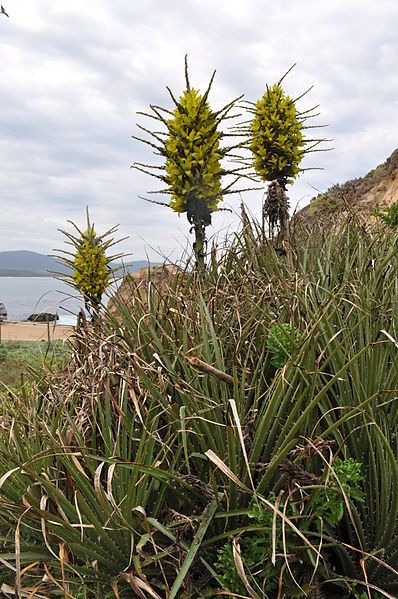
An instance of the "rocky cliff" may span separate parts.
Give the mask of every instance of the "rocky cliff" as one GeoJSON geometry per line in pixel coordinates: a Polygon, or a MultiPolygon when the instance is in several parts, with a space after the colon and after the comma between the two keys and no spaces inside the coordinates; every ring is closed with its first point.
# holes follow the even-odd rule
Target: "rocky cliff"
{"type": "Polygon", "coordinates": [[[386,161],[362,177],[348,181],[340,185],[335,185],[326,191],[312,199],[309,205],[296,214],[296,219],[310,225],[316,222],[322,222],[326,224],[339,222],[353,212],[362,219],[368,220],[373,218],[372,214],[377,206],[384,208],[398,201],[398,149],[396,149],[386,161]]]}
{"type": "Polygon", "coordinates": [[[130,273],[125,276],[114,297],[109,300],[108,309],[111,315],[116,319],[120,319],[119,308],[120,304],[127,306],[129,310],[134,311],[134,301],[144,304],[148,302],[148,293],[151,285],[161,295],[167,293],[178,275],[183,275],[183,271],[177,266],[173,264],[164,264],[160,266],[145,267],[134,273],[130,273]]]}

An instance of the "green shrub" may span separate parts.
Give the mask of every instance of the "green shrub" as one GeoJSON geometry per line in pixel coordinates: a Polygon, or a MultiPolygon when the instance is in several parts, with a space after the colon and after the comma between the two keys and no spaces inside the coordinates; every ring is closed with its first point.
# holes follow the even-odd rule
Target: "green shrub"
{"type": "MultiPolygon", "coordinates": [[[[283,525],[282,519],[278,517],[273,526],[274,512],[255,498],[247,515],[254,521],[255,526],[248,526],[246,532],[242,529],[240,541],[240,549],[242,562],[251,586],[261,593],[277,592],[285,561],[284,552],[291,556],[290,575],[285,576],[284,592],[294,594],[297,589],[297,581],[310,592],[317,589],[317,581],[312,585],[311,558],[305,567],[308,560],[308,548],[302,545],[302,540],[287,526],[283,525]],[[273,544],[275,542],[275,562],[271,561],[273,544]]],[[[313,532],[322,535],[325,522],[335,529],[343,517],[348,505],[352,505],[351,500],[364,501],[361,486],[363,478],[360,472],[362,465],[350,458],[345,460],[336,457],[331,468],[325,467],[318,483],[299,487],[295,494],[280,494],[277,500],[274,493],[269,496],[268,500],[293,521],[300,519],[300,530],[310,538],[313,532]]],[[[244,594],[246,590],[242,577],[237,568],[231,544],[227,543],[219,550],[217,568],[220,572],[225,588],[231,591],[244,594]]],[[[298,474],[309,476],[308,473],[300,472],[296,465],[290,463],[286,470],[290,469],[298,474]]]]}
{"type": "Polygon", "coordinates": [[[374,214],[378,219],[391,227],[398,227],[398,202],[394,202],[389,206],[383,209],[377,208],[374,213],[374,214]]]}
{"type": "Polygon", "coordinates": [[[283,323],[279,325],[273,325],[267,338],[266,344],[271,356],[271,364],[277,368],[280,368],[284,366],[294,350],[294,336],[295,332],[293,326],[287,323],[283,323]]]}

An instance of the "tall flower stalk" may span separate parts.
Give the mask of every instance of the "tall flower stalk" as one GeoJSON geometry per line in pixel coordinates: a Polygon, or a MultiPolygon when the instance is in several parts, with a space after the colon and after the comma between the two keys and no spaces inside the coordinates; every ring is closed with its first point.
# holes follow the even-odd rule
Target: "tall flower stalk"
{"type": "Polygon", "coordinates": [[[300,168],[301,162],[306,154],[326,150],[318,147],[325,141],[331,141],[324,138],[311,138],[306,136],[306,130],[321,128],[326,125],[308,125],[307,121],[317,116],[317,105],[308,110],[300,111],[295,104],[313,88],[310,88],[298,97],[294,99],[287,95],[281,85],[283,80],[295,65],[273,86],[266,86],[266,90],[262,97],[258,99],[256,103],[248,102],[248,111],[253,115],[251,120],[241,130],[249,136],[249,146],[252,156],[251,163],[256,173],[263,182],[270,182],[263,207],[264,220],[268,220],[270,237],[282,235],[285,250],[290,256],[289,213],[289,205],[286,193],[287,185],[292,184],[299,175],[305,170],[312,170],[300,168]]]}
{"type": "Polygon", "coordinates": [[[227,134],[220,130],[221,123],[226,119],[231,117],[230,113],[240,98],[235,99],[218,111],[214,112],[207,101],[215,75],[214,70],[207,89],[203,95],[197,90],[191,87],[188,74],[187,60],[185,56],[185,74],[186,88],[178,100],[167,87],[175,107],[171,110],[150,104],[151,113],[139,113],[161,123],[163,131],[152,131],[139,125],[140,129],[150,136],[151,140],[134,136],[132,137],[151,146],[165,161],[160,167],[136,162],[133,167],[159,179],[167,186],[163,189],[154,193],[162,193],[170,196],[170,203],[154,202],[169,207],[179,215],[185,213],[195,235],[194,250],[197,269],[203,269],[205,265],[206,249],[206,227],[211,225],[213,213],[221,209],[220,205],[225,195],[236,192],[235,185],[242,175],[242,169],[231,170],[223,168],[223,159],[231,155],[233,149],[241,147],[243,143],[227,146],[222,143],[227,134]],[[232,179],[227,185],[223,186],[224,175],[231,175],[232,179]]]}

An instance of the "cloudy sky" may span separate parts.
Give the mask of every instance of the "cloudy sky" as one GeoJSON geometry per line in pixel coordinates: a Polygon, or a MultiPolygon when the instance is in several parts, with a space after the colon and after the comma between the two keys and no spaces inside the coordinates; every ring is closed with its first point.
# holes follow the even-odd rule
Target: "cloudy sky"
{"type": "MultiPolygon", "coordinates": [[[[65,228],[68,218],[83,226],[85,205],[89,205],[92,218],[100,232],[120,222],[120,236],[130,235],[121,248],[133,253],[133,259],[156,258],[157,251],[177,259],[187,242],[189,228],[185,218],[178,218],[171,210],[143,202],[137,197],[156,187],[158,182],[129,168],[134,161],[152,162],[151,151],[130,137],[139,133],[135,122],[144,122],[136,113],[152,103],[171,108],[166,84],[178,95],[184,88],[183,57],[188,52],[192,85],[204,90],[214,67],[218,71],[210,99],[216,109],[242,93],[252,102],[263,94],[266,83],[274,83],[293,63],[298,64],[286,81],[287,91],[296,97],[313,83],[315,88],[301,103],[302,109],[320,103],[321,122],[330,124],[326,134],[333,139],[333,152],[308,156],[305,167],[324,167],[322,171],[306,171],[289,192],[292,206],[305,203],[332,184],[363,174],[387,158],[398,145],[398,72],[395,65],[398,55],[398,3],[394,0],[331,0],[325,3],[317,0],[100,0],[2,0],[10,18],[0,14],[0,250],[27,249],[47,253],[64,242],[57,228],[65,228]]],[[[224,212],[216,217],[211,232],[232,230],[237,217],[224,212]]],[[[251,192],[242,197],[253,213],[260,212],[262,192],[251,192]]],[[[240,197],[228,196],[228,206],[237,212],[240,197]]]]}

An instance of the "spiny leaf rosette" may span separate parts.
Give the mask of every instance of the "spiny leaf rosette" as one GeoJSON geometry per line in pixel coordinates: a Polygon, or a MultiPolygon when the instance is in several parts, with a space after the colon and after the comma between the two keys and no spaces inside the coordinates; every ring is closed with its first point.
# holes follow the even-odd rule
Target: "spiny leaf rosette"
{"type": "Polygon", "coordinates": [[[206,245],[205,228],[211,224],[212,213],[219,210],[224,195],[241,191],[235,189],[235,185],[240,178],[246,176],[242,174],[242,168],[227,171],[222,165],[222,160],[230,154],[233,149],[242,147],[245,142],[226,147],[222,145],[223,138],[228,135],[218,128],[224,119],[232,118],[229,114],[240,98],[234,100],[215,113],[208,104],[208,97],[215,74],[213,74],[206,92],[202,95],[195,89],[190,86],[188,75],[187,62],[185,61],[186,88],[178,100],[167,87],[175,106],[173,110],[150,105],[151,114],[140,113],[161,123],[165,130],[154,132],[138,125],[140,129],[149,134],[154,141],[150,141],[134,136],[134,138],[151,146],[165,161],[162,166],[153,166],[136,162],[133,167],[159,179],[165,184],[166,188],[154,193],[164,193],[171,197],[169,204],[154,202],[171,207],[178,214],[185,213],[195,235],[194,249],[197,267],[202,268],[205,262],[206,245]],[[222,180],[224,175],[233,175],[232,181],[223,188],[222,180]]]}
{"type": "Polygon", "coordinates": [[[78,236],[63,230],[59,230],[69,239],[66,243],[73,246],[74,251],[56,250],[59,262],[68,268],[69,274],[58,274],[60,278],[70,285],[83,296],[86,308],[94,321],[98,318],[99,310],[103,295],[108,288],[111,281],[111,277],[119,268],[111,268],[110,263],[125,256],[123,253],[107,256],[108,248],[123,240],[106,239],[118,229],[116,225],[101,236],[96,233],[94,225],[90,223],[88,211],[87,212],[87,229],[83,232],[71,221],[67,221],[76,229],[78,236]]]}

